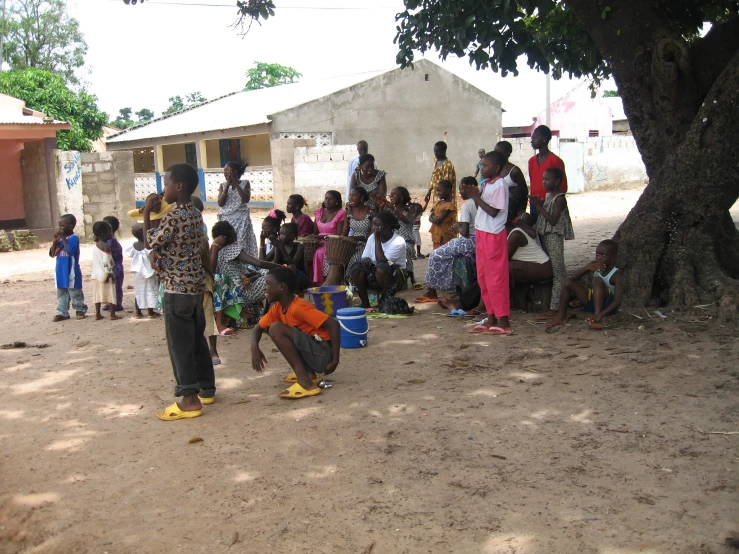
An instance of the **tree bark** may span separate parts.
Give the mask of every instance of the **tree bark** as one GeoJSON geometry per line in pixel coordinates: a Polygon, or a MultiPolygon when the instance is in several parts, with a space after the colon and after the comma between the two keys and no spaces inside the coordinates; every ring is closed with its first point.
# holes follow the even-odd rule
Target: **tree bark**
{"type": "Polygon", "coordinates": [[[650,3],[636,0],[564,0],[586,28],[612,69],[630,126],[646,167],[651,182],[614,237],[620,244],[618,263],[627,280],[627,305],[638,306],[656,302],[675,306],[714,302],[726,295],[737,295],[739,274],[739,234],[728,212],[739,196],[739,167],[736,153],[739,146],[739,135],[734,130],[739,119],[739,53],[739,19],[735,18],[716,26],[703,38],[690,45],[665,27],[650,3]],[[601,14],[607,3],[611,8],[604,20],[601,14]]]}

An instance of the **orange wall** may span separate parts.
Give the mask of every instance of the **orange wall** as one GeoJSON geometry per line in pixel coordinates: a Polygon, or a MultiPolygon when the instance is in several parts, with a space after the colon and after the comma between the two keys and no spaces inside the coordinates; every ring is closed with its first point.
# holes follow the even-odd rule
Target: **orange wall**
{"type": "Polygon", "coordinates": [[[24,219],[25,215],[23,195],[23,181],[21,167],[21,152],[23,148],[23,142],[14,140],[0,140],[0,221],[9,220],[24,219]]]}

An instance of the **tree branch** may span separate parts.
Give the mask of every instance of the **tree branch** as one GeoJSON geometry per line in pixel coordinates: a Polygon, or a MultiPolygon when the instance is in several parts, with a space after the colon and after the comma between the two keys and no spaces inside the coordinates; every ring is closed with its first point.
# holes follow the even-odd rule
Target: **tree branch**
{"type": "Polygon", "coordinates": [[[699,93],[703,98],[716,79],[739,49],[739,17],[733,17],[721,23],[713,25],[709,32],[702,38],[696,40],[692,46],[693,71],[696,78],[699,93]]]}

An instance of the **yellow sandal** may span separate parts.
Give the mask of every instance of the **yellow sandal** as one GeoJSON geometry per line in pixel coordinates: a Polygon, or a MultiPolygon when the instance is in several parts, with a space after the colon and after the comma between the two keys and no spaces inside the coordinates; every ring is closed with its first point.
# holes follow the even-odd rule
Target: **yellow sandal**
{"type": "Polygon", "coordinates": [[[172,421],[189,418],[194,418],[202,415],[202,410],[182,411],[176,402],[166,408],[161,412],[157,412],[157,416],[160,420],[167,421],[172,421]]]}
{"type": "MultiPolygon", "coordinates": [[[[297,383],[297,377],[296,375],[293,371],[292,373],[282,379],[283,382],[290,383],[297,383]]],[[[316,378],[312,380],[313,383],[317,383],[323,380],[323,376],[321,374],[317,374],[316,378]]]]}
{"type": "Polygon", "coordinates": [[[307,390],[303,388],[300,384],[296,383],[284,390],[279,396],[280,398],[293,399],[298,399],[310,396],[314,396],[321,393],[321,389],[317,386],[315,389],[307,390]]]}

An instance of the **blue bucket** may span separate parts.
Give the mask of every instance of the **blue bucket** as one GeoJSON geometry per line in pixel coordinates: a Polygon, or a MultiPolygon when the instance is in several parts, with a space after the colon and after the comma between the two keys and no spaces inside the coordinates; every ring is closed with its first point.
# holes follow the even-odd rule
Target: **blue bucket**
{"type": "Polygon", "coordinates": [[[337,319],[341,328],[341,348],[357,348],[367,346],[367,336],[369,329],[366,313],[364,308],[344,308],[337,311],[337,319]]]}
{"type": "Polygon", "coordinates": [[[308,288],[308,292],[313,296],[314,303],[317,309],[330,316],[335,317],[338,310],[349,306],[349,302],[347,297],[348,287],[344,286],[323,286],[319,287],[308,288]]]}

